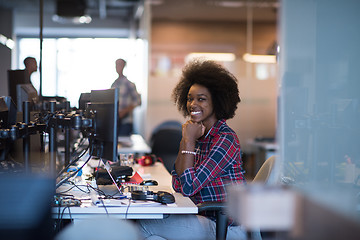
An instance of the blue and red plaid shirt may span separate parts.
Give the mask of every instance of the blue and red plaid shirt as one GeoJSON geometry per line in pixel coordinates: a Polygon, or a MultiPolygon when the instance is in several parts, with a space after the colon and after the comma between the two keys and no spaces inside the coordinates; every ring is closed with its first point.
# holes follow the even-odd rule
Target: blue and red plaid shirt
{"type": "Polygon", "coordinates": [[[242,166],[240,143],[235,132],[227,125],[225,120],[223,119],[216,122],[207,135],[197,140],[195,148],[196,155],[195,158],[194,166],[185,170],[179,177],[173,169],[172,173],[172,184],[175,191],[180,192],[185,196],[191,197],[195,204],[207,201],[211,201],[224,202],[226,199],[226,187],[231,184],[246,183],[242,166]]]}

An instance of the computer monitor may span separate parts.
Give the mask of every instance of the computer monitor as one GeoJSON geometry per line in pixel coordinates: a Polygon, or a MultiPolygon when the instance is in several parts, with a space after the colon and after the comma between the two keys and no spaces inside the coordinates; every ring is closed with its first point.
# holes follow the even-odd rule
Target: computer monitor
{"type": "Polygon", "coordinates": [[[8,123],[8,108],[4,98],[2,97],[0,97],[0,129],[7,127],[8,123]]]}
{"type": "Polygon", "coordinates": [[[79,100],[79,101],[78,105],[79,104],[78,108],[79,110],[83,110],[83,112],[86,108],[86,104],[91,101],[90,100],[91,93],[81,93],[79,100]]]}
{"type": "Polygon", "coordinates": [[[23,102],[28,101],[30,102],[30,110],[35,110],[37,106],[36,106],[39,102],[39,97],[36,90],[33,86],[32,84],[19,84],[16,86],[17,100],[17,108],[19,112],[22,112],[23,108],[23,102]]]}
{"type": "MultiPolygon", "coordinates": [[[[2,98],[0,98],[0,129],[7,129],[7,125],[8,113],[8,109],[4,99],[2,98]]],[[[8,142],[4,139],[0,139],[0,160],[4,160],[6,152],[6,142],[8,142]]]]}
{"type": "Polygon", "coordinates": [[[108,160],[113,161],[117,161],[118,152],[117,147],[117,131],[118,109],[119,100],[118,95],[118,89],[108,89],[104,90],[91,90],[90,101],[87,106],[86,112],[89,113],[90,111],[94,113],[93,132],[90,136],[89,142],[91,147],[90,151],[92,156],[96,156],[108,160]]]}
{"type": "Polygon", "coordinates": [[[16,99],[17,101],[17,85],[20,84],[27,84],[31,83],[30,80],[28,73],[24,70],[8,70],[8,93],[11,98],[15,101],[15,104],[17,104],[16,99]]]}
{"type": "MultiPolygon", "coordinates": [[[[0,97],[0,129],[8,129],[13,125],[16,123],[16,109],[15,105],[12,100],[11,97],[0,97]]],[[[7,157],[10,150],[10,139],[0,139],[0,161],[8,160],[7,159],[7,157]]]]}

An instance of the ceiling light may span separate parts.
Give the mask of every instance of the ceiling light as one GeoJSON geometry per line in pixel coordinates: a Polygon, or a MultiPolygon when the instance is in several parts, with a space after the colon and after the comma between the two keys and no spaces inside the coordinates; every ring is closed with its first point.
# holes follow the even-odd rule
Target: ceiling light
{"type": "Polygon", "coordinates": [[[15,45],[15,43],[12,39],[8,38],[5,36],[1,34],[0,35],[0,43],[8,47],[9,49],[13,49],[15,45]]]}
{"type": "Polygon", "coordinates": [[[222,7],[237,8],[241,7],[245,7],[245,3],[244,2],[236,1],[218,1],[220,2],[216,2],[215,4],[222,7]]]}
{"type": "Polygon", "coordinates": [[[235,60],[236,58],[235,54],[231,53],[217,53],[199,52],[195,52],[188,54],[185,58],[187,62],[195,58],[204,58],[208,60],[220,61],[225,62],[230,62],[235,60]]]}
{"type": "Polygon", "coordinates": [[[247,53],[246,52],[243,56],[243,60],[246,62],[253,63],[276,63],[276,56],[274,55],[255,55],[247,53]]]}
{"type": "Polygon", "coordinates": [[[92,18],[88,15],[81,16],[75,17],[64,17],[56,15],[53,15],[52,19],[55,23],[56,22],[64,24],[72,23],[73,24],[89,24],[92,20],[92,18]]]}

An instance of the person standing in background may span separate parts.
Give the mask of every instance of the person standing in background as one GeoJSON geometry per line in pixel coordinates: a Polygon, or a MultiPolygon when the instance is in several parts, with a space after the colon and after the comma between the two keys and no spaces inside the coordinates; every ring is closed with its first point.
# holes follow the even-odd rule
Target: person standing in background
{"type": "Polygon", "coordinates": [[[135,84],[128,80],[126,76],[124,76],[123,71],[126,65],[126,61],[120,58],[116,60],[115,65],[116,63],[116,72],[118,73],[118,77],[111,86],[111,88],[119,88],[119,108],[118,131],[118,136],[130,136],[133,132],[133,111],[136,107],[141,105],[141,97],[136,88],[135,84]]]}
{"type": "Polygon", "coordinates": [[[33,57],[26,57],[23,62],[24,62],[27,79],[26,78],[27,83],[31,83],[31,77],[32,73],[36,72],[38,68],[36,59],[33,57]]]}

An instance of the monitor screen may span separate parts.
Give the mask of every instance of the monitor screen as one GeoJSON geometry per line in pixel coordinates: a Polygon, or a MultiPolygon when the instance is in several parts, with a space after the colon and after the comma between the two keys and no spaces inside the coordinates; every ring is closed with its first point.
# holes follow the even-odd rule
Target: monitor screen
{"type": "Polygon", "coordinates": [[[91,111],[94,113],[93,134],[91,135],[89,140],[91,149],[91,155],[99,157],[108,160],[113,161],[117,161],[118,150],[117,149],[117,131],[118,109],[118,105],[119,101],[118,96],[118,89],[108,89],[104,90],[91,90],[90,101],[87,106],[87,112],[91,111]]]}
{"type": "MultiPolygon", "coordinates": [[[[0,97],[0,129],[8,129],[13,125],[16,123],[16,109],[15,105],[12,100],[11,97],[0,97]]],[[[0,139],[0,161],[6,160],[9,152],[10,146],[10,140],[8,139],[0,139]]]]}
{"type": "Polygon", "coordinates": [[[8,108],[6,104],[5,99],[2,97],[0,97],[0,129],[5,128],[6,128],[8,124],[7,125],[8,117],[8,108]]]}
{"type": "Polygon", "coordinates": [[[87,103],[90,102],[90,97],[91,93],[81,93],[79,100],[79,101],[78,105],[79,103],[78,109],[81,110],[85,110],[86,106],[87,103]]]}
{"type": "MultiPolygon", "coordinates": [[[[8,109],[6,104],[4,98],[1,97],[0,100],[0,129],[7,129],[8,113],[8,109]]],[[[6,140],[0,138],[0,160],[3,160],[5,152],[6,144],[6,140]]]]}
{"type": "Polygon", "coordinates": [[[17,107],[18,111],[22,112],[23,102],[28,101],[30,101],[30,106],[31,110],[35,110],[36,109],[36,105],[39,101],[39,97],[36,90],[33,86],[32,84],[19,84],[16,86],[17,98],[17,107]]]}
{"type": "Polygon", "coordinates": [[[15,102],[15,104],[17,104],[16,99],[17,101],[17,88],[16,88],[18,84],[29,84],[30,82],[29,76],[25,70],[8,70],[8,91],[9,95],[15,102]]]}

